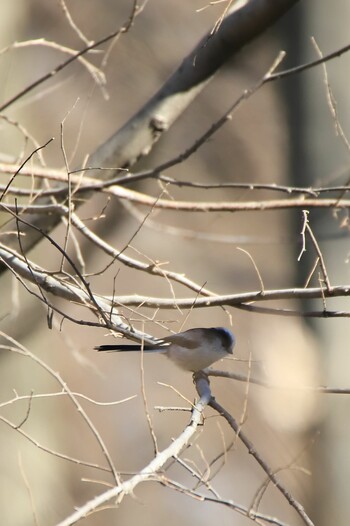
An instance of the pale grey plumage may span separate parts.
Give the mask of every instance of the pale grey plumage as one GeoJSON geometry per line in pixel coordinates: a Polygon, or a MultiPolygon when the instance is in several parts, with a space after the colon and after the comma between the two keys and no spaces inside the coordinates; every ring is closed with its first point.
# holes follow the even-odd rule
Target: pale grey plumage
{"type": "MultiPolygon", "coordinates": [[[[184,370],[195,372],[204,369],[220,359],[224,358],[233,353],[233,348],[235,344],[235,339],[233,334],[228,329],[219,327],[220,328],[196,328],[166,337],[151,345],[144,345],[142,349],[146,352],[158,352],[164,354],[177,365],[184,370]]],[[[95,347],[98,351],[141,351],[141,344],[136,344],[127,345],[125,344],[108,344],[95,347]]]]}

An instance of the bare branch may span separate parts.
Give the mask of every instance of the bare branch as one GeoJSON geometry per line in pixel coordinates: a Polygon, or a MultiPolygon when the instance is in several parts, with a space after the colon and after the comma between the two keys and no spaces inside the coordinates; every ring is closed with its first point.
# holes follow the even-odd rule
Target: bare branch
{"type": "Polygon", "coordinates": [[[217,411],[221,416],[222,415],[237,435],[239,439],[244,445],[248,451],[262,468],[274,485],[283,495],[289,503],[297,512],[307,526],[314,526],[314,524],[306,513],[303,507],[285,487],[280,483],[275,474],[270,467],[257,451],[253,444],[243,432],[239,425],[233,417],[213,398],[209,402],[210,407],[217,411]]]}
{"type": "Polygon", "coordinates": [[[345,395],[350,394],[350,388],[344,388],[324,386],[286,386],[284,382],[280,384],[271,383],[268,381],[253,377],[227,371],[218,370],[210,368],[207,372],[208,376],[227,378],[240,382],[247,383],[268,389],[276,389],[280,391],[282,388],[283,390],[310,391],[322,394],[336,394],[345,395]]]}
{"type": "MultiPolygon", "coordinates": [[[[241,4],[235,4],[214,34],[208,33],[204,37],[160,90],[151,98],[149,102],[120,129],[98,148],[89,158],[89,164],[97,167],[114,166],[123,168],[131,166],[142,156],[147,155],[163,133],[168,130],[171,126],[193,101],[224,63],[283,15],[298,0],[281,0],[272,3],[265,0],[252,0],[241,4]]],[[[131,26],[127,24],[123,28],[87,47],[23,90],[0,107],[1,112],[36,87],[56,74],[72,62],[96,47],[101,45],[131,26]]],[[[28,221],[49,233],[59,222],[60,218],[53,216],[43,225],[42,217],[34,215],[28,221]]],[[[24,250],[28,250],[41,240],[40,236],[32,230],[28,230],[25,241],[24,250]]],[[[111,178],[115,172],[107,170],[97,173],[105,179],[111,178]]],[[[135,11],[133,6],[131,21],[135,11]]],[[[13,225],[9,225],[9,229],[13,231],[13,225]]]]}
{"type": "Polygon", "coordinates": [[[104,37],[97,41],[92,43],[84,48],[80,51],[75,52],[70,58],[61,63],[57,66],[51,71],[41,77],[12,97],[0,106],[0,112],[2,112],[16,102],[29,93],[37,87],[53,77],[73,62],[81,59],[81,57],[91,51],[97,48],[107,42],[115,38],[119,34],[127,32],[130,26],[130,19],[121,28],[104,37]]]}
{"type": "Polygon", "coordinates": [[[127,494],[132,494],[135,487],[142,482],[149,480],[158,480],[158,472],[168,460],[177,455],[185,448],[195,433],[198,426],[201,422],[203,412],[210,400],[211,396],[210,390],[208,384],[200,378],[197,382],[197,388],[200,395],[200,398],[193,408],[191,419],[188,425],[178,437],[172,441],[170,445],[164,450],[159,452],[152,461],[134,476],[101,494],[90,501],[86,503],[68,517],[59,523],[57,526],[69,526],[77,522],[91,512],[97,509],[102,505],[112,499],[116,499],[119,504],[127,494]]]}

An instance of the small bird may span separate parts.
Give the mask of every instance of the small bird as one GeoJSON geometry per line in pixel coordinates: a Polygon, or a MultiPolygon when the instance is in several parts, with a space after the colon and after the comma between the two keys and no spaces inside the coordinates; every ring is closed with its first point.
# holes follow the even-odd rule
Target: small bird
{"type": "MultiPolygon", "coordinates": [[[[233,348],[235,344],[235,339],[233,334],[226,328],[219,327],[217,328],[194,328],[180,333],[165,337],[153,344],[145,344],[142,349],[146,352],[157,352],[165,355],[178,366],[184,370],[193,372],[197,372],[209,366],[218,360],[224,358],[233,353],[233,348]]],[[[141,344],[108,344],[95,347],[97,351],[141,351],[141,344]]]]}

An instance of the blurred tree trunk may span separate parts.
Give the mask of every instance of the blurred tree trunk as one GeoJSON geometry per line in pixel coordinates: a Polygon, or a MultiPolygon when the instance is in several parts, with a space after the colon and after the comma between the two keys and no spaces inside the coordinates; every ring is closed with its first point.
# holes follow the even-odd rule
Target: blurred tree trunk
{"type": "MultiPolygon", "coordinates": [[[[329,183],[348,184],[349,178],[348,162],[350,153],[341,137],[336,135],[335,124],[328,104],[323,68],[320,67],[293,77],[284,82],[285,93],[289,115],[291,144],[290,167],[292,180],[296,186],[325,186],[329,183]]],[[[348,415],[348,401],[345,397],[331,396],[322,401],[327,413],[321,428],[321,433],[312,452],[314,491],[314,505],[311,514],[319,526],[337,525],[346,526],[350,523],[350,505],[348,485],[350,470],[349,444],[350,440],[350,421],[348,415]]],[[[350,3],[338,1],[334,14],[342,12],[336,21],[337,32],[326,30],[329,23],[329,4],[325,2],[313,2],[303,3],[298,10],[294,10],[285,31],[289,59],[287,65],[291,67],[319,57],[309,37],[314,37],[323,54],[329,53],[348,43],[350,12],[350,3]]],[[[319,351],[324,353],[319,358],[323,361],[325,385],[348,386],[350,382],[349,323],[347,317],[330,320],[311,321],[319,340],[319,351]]],[[[311,226],[317,238],[324,256],[331,283],[349,282],[348,256],[350,249],[348,237],[341,236],[341,214],[336,220],[331,211],[313,211],[309,216],[311,226]]],[[[350,59],[347,53],[338,61],[327,62],[328,79],[336,101],[338,117],[343,128],[350,136],[350,104],[348,84],[350,59]]],[[[303,284],[315,260],[314,250],[309,246],[306,256],[298,266],[299,284],[303,284]]],[[[300,211],[300,220],[297,229],[301,231],[302,217],[300,211]]],[[[345,310],[347,302],[342,300],[343,305],[345,310]]],[[[295,258],[300,249],[297,245],[295,258]]]]}

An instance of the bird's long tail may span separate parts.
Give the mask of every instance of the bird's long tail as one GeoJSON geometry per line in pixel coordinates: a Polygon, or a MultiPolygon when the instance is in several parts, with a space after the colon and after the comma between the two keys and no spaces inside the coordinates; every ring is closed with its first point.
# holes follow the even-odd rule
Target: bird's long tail
{"type": "MultiPolygon", "coordinates": [[[[104,344],[106,345],[102,345],[94,347],[95,350],[100,351],[114,351],[118,352],[123,351],[141,351],[141,345],[139,344],[131,344],[127,345],[119,344],[118,345],[114,344],[104,344]]],[[[155,347],[148,345],[144,345],[143,347],[143,351],[148,352],[161,352],[166,350],[159,347],[155,347]]]]}

